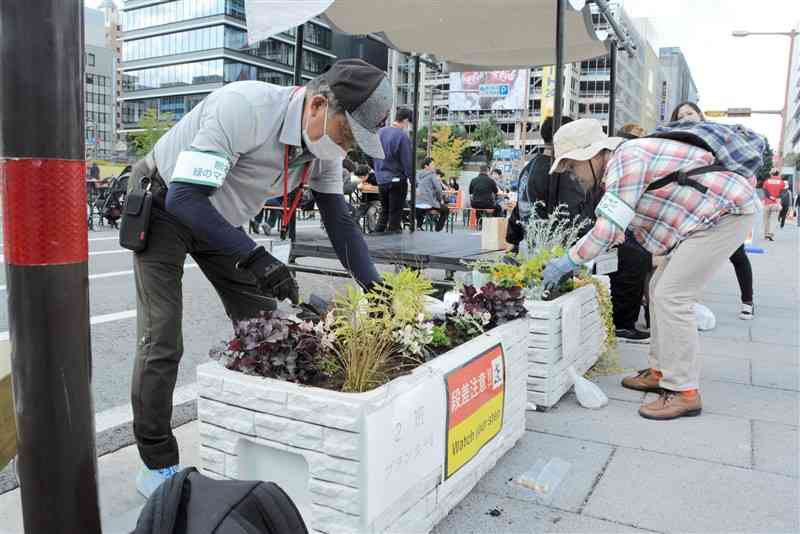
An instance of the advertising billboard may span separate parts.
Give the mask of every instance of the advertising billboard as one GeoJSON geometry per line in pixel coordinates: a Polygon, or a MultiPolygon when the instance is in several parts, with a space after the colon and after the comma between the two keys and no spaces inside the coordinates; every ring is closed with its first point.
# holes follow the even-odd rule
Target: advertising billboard
{"type": "Polygon", "coordinates": [[[526,85],[528,77],[528,70],[508,70],[504,71],[470,72],[450,73],[449,111],[507,110],[521,110],[525,108],[526,85]]]}

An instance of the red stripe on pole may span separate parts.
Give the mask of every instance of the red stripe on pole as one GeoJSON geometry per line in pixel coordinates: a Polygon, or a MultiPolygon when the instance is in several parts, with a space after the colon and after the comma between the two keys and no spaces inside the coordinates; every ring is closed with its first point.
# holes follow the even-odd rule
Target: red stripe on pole
{"type": "Polygon", "coordinates": [[[20,266],[66,264],[88,261],[87,196],[85,182],[85,161],[50,159],[0,159],[0,184],[2,188],[4,245],[5,262],[20,266]]]}

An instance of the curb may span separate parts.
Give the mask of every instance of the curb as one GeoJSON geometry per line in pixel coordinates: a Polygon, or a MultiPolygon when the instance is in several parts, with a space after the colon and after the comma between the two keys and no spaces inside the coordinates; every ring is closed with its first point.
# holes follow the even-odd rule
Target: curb
{"type": "MultiPolygon", "coordinates": [[[[136,443],[133,433],[133,417],[131,403],[109,409],[95,414],[96,442],[96,450],[98,458],[136,443]]],[[[173,396],[172,428],[176,428],[196,419],[197,415],[197,386],[195,382],[175,389],[173,396]]],[[[0,471],[0,495],[18,488],[16,476],[10,464],[0,471]]]]}

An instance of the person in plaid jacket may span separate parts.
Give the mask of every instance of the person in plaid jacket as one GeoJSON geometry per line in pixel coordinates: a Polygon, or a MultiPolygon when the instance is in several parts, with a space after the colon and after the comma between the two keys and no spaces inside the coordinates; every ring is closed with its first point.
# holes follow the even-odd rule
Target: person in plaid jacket
{"type": "MultiPolygon", "coordinates": [[[[623,386],[631,389],[661,393],[658,399],[640,407],[639,414],[645,418],[661,420],[701,414],[702,406],[699,390],[700,362],[698,355],[699,343],[693,306],[709,279],[743,241],[759,208],[754,179],[721,167],[711,152],[684,142],[662,138],[644,138],[627,141],[605,135],[600,122],[593,119],[582,119],[561,127],[554,139],[555,161],[550,172],[571,172],[586,189],[599,182],[604,182],[605,192],[596,211],[597,219],[593,228],[562,257],[550,262],[544,271],[543,282],[546,288],[555,285],[564,276],[624,239],[626,229],[630,230],[638,243],[655,256],[664,257],[653,276],[650,286],[651,340],[649,368],[623,380],[623,386]],[[688,177],[682,173],[710,166],[708,171],[688,177]]],[[[728,152],[740,152],[739,147],[727,147],[728,152]]]]}

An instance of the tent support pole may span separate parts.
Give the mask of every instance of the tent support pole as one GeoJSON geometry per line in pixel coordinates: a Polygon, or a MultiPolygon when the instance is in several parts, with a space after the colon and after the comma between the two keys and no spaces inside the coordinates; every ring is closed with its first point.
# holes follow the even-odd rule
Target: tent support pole
{"type": "Polygon", "coordinates": [[[555,0],[556,4],[556,54],[555,77],[556,83],[554,103],[553,132],[557,131],[561,124],[562,117],[564,81],[563,77],[564,65],[564,4],[566,0],[555,0]]]}
{"type": "Polygon", "coordinates": [[[609,56],[610,66],[610,89],[609,104],[608,127],[608,136],[615,136],[615,113],[616,91],[617,61],[618,44],[616,39],[612,39],[610,45],[610,52],[609,56]]]}
{"type": "MultiPolygon", "coordinates": [[[[296,29],[295,51],[294,58],[294,77],[293,82],[295,86],[300,86],[304,85],[302,81],[304,37],[304,25],[300,24],[296,29]]],[[[288,234],[291,242],[294,243],[296,240],[296,224],[297,214],[296,212],[289,222],[288,234]]],[[[302,194],[302,191],[297,191],[296,194],[302,194]]]]}
{"type": "Polygon", "coordinates": [[[414,97],[413,112],[412,149],[412,172],[414,176],[409,177],[411,184],[411,204],[410,209],[411,217],[410,226],[411,232],[414,232],[416,227],[416,179],[417,157],[418,128],[419,116],[419,102],[420,80],[420,59],[419,55],[415,55],[414,60],[414,86],[413,99],[414,97]]]}

